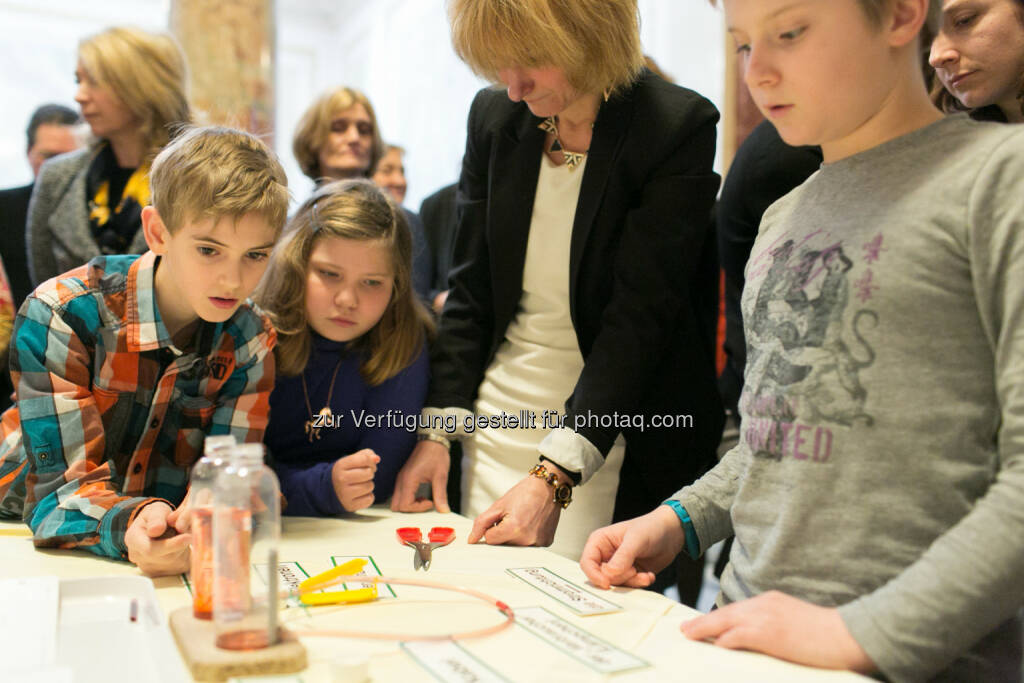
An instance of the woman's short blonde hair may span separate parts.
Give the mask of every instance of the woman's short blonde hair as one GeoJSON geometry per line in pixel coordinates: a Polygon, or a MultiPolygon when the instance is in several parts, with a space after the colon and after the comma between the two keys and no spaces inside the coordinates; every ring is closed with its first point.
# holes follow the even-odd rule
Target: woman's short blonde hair
{"type": "Polygon", "coordinates": [[[318,183],[323,177],[319,159],[320,151],[326,143],[332,121],[341,112],[358,103],[366,109],[373,127],[373,140],[371,144],[369,165],[362,175],[369,177],[384,152],[384,144],[381,137],[374,109],[366,95],[359,91],[348,87],[339,87],[318,97],[302,116],[296,129],[293,140],[293,153],[303,173],[318,183]]]}
{"type": "Polygon", "coordinates": [[[577,90],[584,93],[617,92],[627,87],[635,80],[644,64],[639,31],[637,0],[448,0],[453,46],[457,54],[479,76],[497,83],[499,70],[510,67],[557,67],[563,70],[569,83],[577,90]]]}
{"type": "Polygon", "coordinates": [[[267,271],[254,296],[273,322],[279,336],[275,351],[277,371],[283,375],[298,375],[305,369],[312,347],[312,333],[307,321],[305,298],[310,256],[317,243],[331,237],[362,241],[373,241],[383,244],[392,258],[394,282],[391,300],[381,319],[371,330],[348,346],[363,354],[360,371],[367,384],[375,386],[398,374],[415,360],[434,330],[432,317],[412,289],[412,238],[404,213],[371,181],[360,179],[331,182],[319,188],[299,209],[287,226],[284,238],[274,250],[267,271]]]}
{"type": "Polygon", "coordinates": [[[150,160],[185,125],[191,121],[191,115],[186,92],[187,70],[185,57],[178,44],[169,34],[148,32],[134,27],[113,27],[83,39],[79,44],[78,57],[89,76],[98,83],[108,88],[129,109],[139,122],[141,136],[145,143],[150,160]]]}

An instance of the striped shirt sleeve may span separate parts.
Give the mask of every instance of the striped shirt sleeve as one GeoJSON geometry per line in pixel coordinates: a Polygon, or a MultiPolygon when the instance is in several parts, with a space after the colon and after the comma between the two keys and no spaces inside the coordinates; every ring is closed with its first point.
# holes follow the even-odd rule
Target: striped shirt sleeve
{"type": "MultiPolygon", "coordinates": [[[[91,388],[91,360],[94,352],[88,334],[80,331],[100,328],[96,306],[82,305],[73,310],[57,306],[32,296],[20,313],[15,338],[14,359],[19,375],[19,407],[27,467],[24,518],[34,532],[34,542],[39,547],[82,548],[103,556],[125,558],[124,533],[140,508],[157,499],[119,495],[115,484],[114,463],[104,460],[104,427],[91,388]]],[[[89,299],[77,299],[85,304],[89,299]]]]}

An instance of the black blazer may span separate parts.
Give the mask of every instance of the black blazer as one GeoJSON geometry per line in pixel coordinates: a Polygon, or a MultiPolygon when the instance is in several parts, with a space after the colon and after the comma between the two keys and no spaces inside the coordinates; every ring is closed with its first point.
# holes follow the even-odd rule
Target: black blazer
{"type": "Polygon", "coordinates": [[[456,194],[457,184],[453,183],[442,188],[424,199],[420,208],[420,216],[423,222],[426,240],[433,260],[434,274],[432,289],[437,293],[448,289],[448,275],[451,267],[452,253],[456,228],[456,194]]]}
{"type": "MultiPolygon", "coordinates": [[[[713,105],[698,94],[667,83],[646,70],[634,86],[602,105],[594,126],[573,228],[570,251],[570,312],[585,365],[566,406],[569,427],[577,415],[645,416],[645,429],[586,427],[576,430],[606,455],[621,430],[628,442],[613,518],[623,519],[647,512],[679,488],[702,474],[713,463],[724,417],[716,387],[714,367],[714,323],[717,300],[717,262],[708,220],[720,179],[712,170],[718,114],[713,105]],[[651,427],[652,416],[692,415],[692,427],[667,429],[651,427]]],[[[473,100],[459,190],[459,221],[448,297],[432,357],[432,378],[428,406],[472,409],[479,384],[518,309],[528,236],[545,135],[525,104],[511,102],[503,92],[485,88],[473,100]]]]}
{"type": "Polygon", "coordinates": [[[10,283],[16,312],[24,300],[33,290],[28,271],[26,241],[26,228],[28,208],[33,188],[33,183],[23,187],[0,190],[0,255],[10,283]]]}

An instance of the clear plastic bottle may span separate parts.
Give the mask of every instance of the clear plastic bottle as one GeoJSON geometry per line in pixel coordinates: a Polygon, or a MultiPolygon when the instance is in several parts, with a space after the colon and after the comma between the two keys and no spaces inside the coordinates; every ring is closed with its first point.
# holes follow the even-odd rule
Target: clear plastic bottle
{"type": "Polygon", "coordinates": [[[204,442],[204,454],[192,469],[190,481],[191,532],[192,537],[190,577],[193,595],[193,616],[200,619],[212,619],[213,609],[213,547],[212,530],[214,482],[217,474],[226,464],[230,449],[237,445],[233,435],[220,436],[207,436],[204,442]]]}
{"type": "Polygon", "coordinates": [[[235,650],[259,649],[274,644],[279,640],[278,617],[278,547],[280,531],[280,497],[278,479],[263,461],[263,444],[242,444],[231,450],[230,460],[217,477],[214,487],[213,543],[214,549],[214,576],[213,609],[216,632],[216,645],[221,648],[235,650]]]}

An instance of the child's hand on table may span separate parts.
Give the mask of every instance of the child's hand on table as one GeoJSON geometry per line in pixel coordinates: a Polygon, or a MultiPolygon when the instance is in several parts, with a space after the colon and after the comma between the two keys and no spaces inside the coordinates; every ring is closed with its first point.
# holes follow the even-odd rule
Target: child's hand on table
{"type": "Polygon", "coordinates": [[[188,533],[191,529],[192,510],[191,509],[191,487],[180,505],[167,516],[167,524],[173,527],[179,534],[188,533]]]}
{"type": "Polygon", "coordinates": [[[606,589],[614,585],[622,585],[632,587],[646,587],[653,583],[656,573],[669,565],[685,544],[685,533],[674,511],[666,506],[659,506],[653,511],[640,517],[601,528],[591,533],[583,550],[580,563],[581,568],[592,584],[599,588],[606,589]]]}
{"type": "Polygon", "coordinates": [[[373,504],[374,477],[376,466],[381,458],[370,449],[363,449],[357,452],[339,459],[334,464],[332,470],[332,479],[336,495],[346,511],[353,512],[368,507],[373,504]]]}
{"type": "Polygon", "coordinates": [[[129,560],[138,566],[141,571],[148,576],[153,577],[177,574],[184,572],[189,568],[191,534],[178,534],[168,520],[173,510],[166,502],[155,502],[147,505],[140,510],[126,531],[125,540],[129,560]]]}

